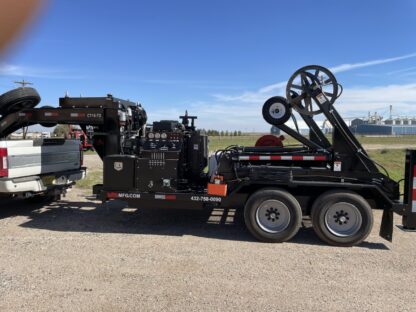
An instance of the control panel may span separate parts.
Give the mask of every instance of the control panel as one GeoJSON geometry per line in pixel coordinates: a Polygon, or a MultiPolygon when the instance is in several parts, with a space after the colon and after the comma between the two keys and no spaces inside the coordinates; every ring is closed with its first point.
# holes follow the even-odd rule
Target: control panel
{"type": "Polygon", "coordinates": [[[146,134],[146,139],[143,145],[143,150],[157,150],[162,152],[165,151],[179,151],[182,149],[183,141],[183,134],[178,132],[150,132],[146,134]]]}

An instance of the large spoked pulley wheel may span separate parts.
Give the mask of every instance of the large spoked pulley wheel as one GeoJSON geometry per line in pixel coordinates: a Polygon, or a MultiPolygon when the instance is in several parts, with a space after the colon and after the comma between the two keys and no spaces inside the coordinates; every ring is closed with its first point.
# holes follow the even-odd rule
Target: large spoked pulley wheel
{"type": "Polygon", "coordinates": [[[284,190],[276,189],[263,189],[250,196],[245,206],[244,213],[245,224],[252,235],[260,241],[277,243],[286,241],[292,238],[298,231],[301,225],[302,213],[299,203],[291,194],[284,190]]]}
{"type": "Polygon", "coordinates": [[[0,96],[0,114],[5,115],[20,111],[20,110],[33,108],[40,103],[41,98],[36,89],[28,87],[22,87],[11,90],[5,93],[0,96]]]}
{"type": "Polygon", "coordinates": [[[311,216],[313,227],[317,235],[324,241],[332,245],[339,246],[351,246],[359,244],[368,236],[371,231],[373,223],[373,217],[370,205],[363,197],[353,192],[345,191],[329,191],[317,198],[312,207],[311,216]]]}
{"type": "Polygon", "coordinates": [[[289,104],[297,111],[301,114],[308,115],[316,115],[322,112],[320,105],[328,101],[332,105],[338,97],[339,86],[334,75],[329,70],[324,67],[316,65],[310,65],[301,68],[294,73],[290,78],[287,84],[286,90],[286,94],[289,104]],[[293,94],[299,94],[294,98],[293,94]]]}
{"type": "Polygon", "coordinates": [[[268,123],[275,126],[284,124],[291,116],[292,110],[290,106],[284,97],[276,96],[270,98],[264,103],[262,111],[263,117],[268,123]]]}

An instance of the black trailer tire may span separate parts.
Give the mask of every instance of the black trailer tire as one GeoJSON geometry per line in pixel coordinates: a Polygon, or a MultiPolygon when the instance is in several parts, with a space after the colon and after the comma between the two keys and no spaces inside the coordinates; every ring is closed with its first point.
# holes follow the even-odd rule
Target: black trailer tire
{"type": "Polygon", "coordinates": [[[268,99],[264,104],[262,109],[262,113],[263,117],[269,124],[277,126],[283,124],[288,121],[292,113],[291,107],[288,103],[284,97],[275,96],[268,99]]]}
{"type": "Polygon", "coordinates": [[[371,208],[367,201],[361,196],[351,191],[341,190],[333,190],[323,194],[316,199],[311,210],[311,219],[314,230],[321,240],[331,245],[345,247],[357,245],[363,242],[367,237],[371,231],[373,226],[373,216],[371,208]]]}
{"type": "Polygon", "coordinates": [[[41,98],[36,89],[28,87],[21,87],[12,90],[5,93],[0,96],[0,114],[4,115],[16,112],[21,110],[33,108],[40,103],[41,98]]]}
{"type": "Polygon", "coordinates": [[[251,195],[246,203],[244,210],[244,218],[246,226],[252,235],[257,239],[264,242],[277,243],[288,241],[297,233],[301,225],[302,215],[300,204],[291,194],[284,190],[278,189],[262,189],[251,195]]]}

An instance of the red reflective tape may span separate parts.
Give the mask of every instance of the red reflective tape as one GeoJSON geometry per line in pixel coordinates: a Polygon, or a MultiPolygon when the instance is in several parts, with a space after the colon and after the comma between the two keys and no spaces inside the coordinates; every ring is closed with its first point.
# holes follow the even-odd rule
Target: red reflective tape
{"type": "Polygon", "coordinates": [[[315,160],[318,161],[326,161],[327,159],[327,157],[323,155],[319,156],[315,156],[315,160]]]}
{"type": "Polygon", "coordinates": [[[413,189],[412,194],[412,199],[416,201],[416,189],[413,189]]]}
{"type": "Polygon", "coordinates": [[[77,118],[80,117],[84,117],[87,115],[84,113],[71,113],[70,116],[71,117],[77,118]]]}
{"type": "Polygon", "coordinates": [[[413,177],[416,177],[416,164],[413,169],[413,177]]]}
{"type": "Polygon", "coordinates": [[[57,112],[45,112],[44,115],[46,117],[55,117],[59,116],[59,113],[57,112]]]}
{"type": "Polygon", "coordinates": [[[21,112],[17,114],[19,115],[17,116],[22,117],[29,117],[33,115],[31,112],[21,112]]]}
{"type": "Polygon", "coordinates": [[[107,198],[110,199],[118,198],[118,193],[116,192],[107,192],[107,198]]]}
{"type": "Polygon", "coordinates": [[[176,200],[176,195],[165,195],[165,200],[176,200]]]}
{"type": "Polygon", "coordinates": [[[260,161],[265,160],[265,161],[270,160],[277,161],[281,160],[292,161],[328,161],[327,156],[323,155],[314,156],[310,155],[305,156],[303,155],[270,155],[272,156],[264,155],[252,155],[250,156],[244,155],[237,158],[240,160],[260,161]]]}

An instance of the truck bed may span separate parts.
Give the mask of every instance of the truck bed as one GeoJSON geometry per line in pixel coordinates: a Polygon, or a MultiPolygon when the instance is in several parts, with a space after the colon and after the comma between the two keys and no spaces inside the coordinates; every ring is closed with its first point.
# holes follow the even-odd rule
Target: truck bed
{"type": "Polygon", "coordinates": [[[35,139],[33,140],[6,140],[0,141],[0,195],[13,196],[21,194],[26,194],[23,196],[33,196],[41,193],[45,193],[59,188],[64,189],[70,186],[76,181],[85,177],[85,168],[82,168],[82,152],[80,149],[80,142],[77,140],[53,139],[35,139]]]}
{"type": "Polygon", "coordinates": [[[36,139],[32,140],[12,140],[0,141],[0,149],[7,149],[8,174],[8,178],[17,178],[63,171],[75,170],[81,168],[80,142],[77,140],[51,139],[36,139]]]}

